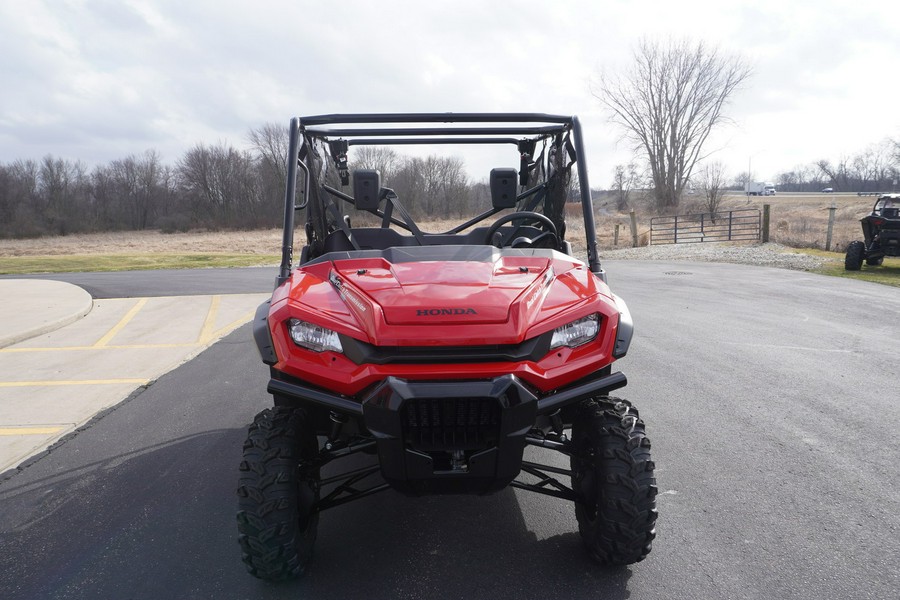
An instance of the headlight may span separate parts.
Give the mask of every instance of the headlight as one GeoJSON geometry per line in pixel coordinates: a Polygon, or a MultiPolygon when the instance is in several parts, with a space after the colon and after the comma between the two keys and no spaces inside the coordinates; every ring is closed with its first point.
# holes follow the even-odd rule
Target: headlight
{"type": "Polygon", "coordinates": [[[555,329],[551,340],[550,349],[566,346],[572,348],[582,345],[592,340],[597,336],[599,329],[599,316],[595,313],[555,329]]]}
{"type": "Polygon", "coordinates": [[[342,353],[342,346],[337,333],[328,329],[297,319],[293,318],[288,321],[288,328],[292,339],[297,345],[316,352],[331,351],[342,353]]]}

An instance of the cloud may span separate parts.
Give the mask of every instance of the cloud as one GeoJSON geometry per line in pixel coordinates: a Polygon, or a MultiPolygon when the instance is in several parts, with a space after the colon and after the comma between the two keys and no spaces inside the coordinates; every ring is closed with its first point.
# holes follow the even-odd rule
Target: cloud
{"type": "Polygon", "coordinates": [[[631,156],[589,92],[589,80],[599,70],[627,66],[632,46],[640,37],[701,39],[749,59],[756,72],[728,109],[737,124],[715,136],[724,160],[742,164],[755,152],[761,169],[780,170],[846,148],[860,148],[898,130],[898,116],[889,99],[899,94],[888,67],[900,61],[900,51],[888,30],[900,14],[892,5],[859,0],[849,7],[833,2],[759,0],[737,3],[702,1],[599,2],[576,0],[552,5],[535,1],[492,3],[469,0],[419,2],[346,0],[339,5],[306,0],[223,3],[206,0],[0,1],[0,147],[0,162],[50,154],[99,163],[156,148],[169,163],[198,142],[245,144],[246,131],[267,122],[286,123],[291,116],[334,112],[529,111],[579,114],[587,134],[593,185],[605,185],[615,165],[631,156]]]}

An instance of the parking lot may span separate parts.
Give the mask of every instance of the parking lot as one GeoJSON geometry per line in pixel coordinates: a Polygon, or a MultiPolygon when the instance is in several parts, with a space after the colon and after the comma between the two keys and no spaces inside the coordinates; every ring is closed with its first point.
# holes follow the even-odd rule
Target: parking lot
{"type": "MultiPolygon", "coordinates": [[[[3,314],[5,339],[28,338],[0,348],[0,473],[14,468],[85,424],[97,414],[114,407],[138,389],[152,384],[155,379],[190,359],[222,337],[250,320],[257,305],[267,298],[268,294],[236,294],[124,298],[89,300],[85,315],[84,297],[76,291],[66,289],[51,297],[55,307],[38,305],[28,290],[48,283],[76,288],[70,284],[19,280],[3,280],[3,288],[7,311],[3,314]]],[[[37,296],[47,298],[39,289],[37,296]]]]}

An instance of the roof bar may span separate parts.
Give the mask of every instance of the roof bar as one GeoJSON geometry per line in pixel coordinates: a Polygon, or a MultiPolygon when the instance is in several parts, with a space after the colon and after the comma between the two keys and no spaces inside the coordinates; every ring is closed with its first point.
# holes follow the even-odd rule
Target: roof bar
{"type": "Polygon", "coordinates": [[[353,139],[348,140],[349,146],[380,145],[451,144],[517,144],[521,140],[517,138],[443,138],[420,137],[418,138],[375,138],[353,139]]]}
{"type": "Polygon", "coordinates": [[[348,137],[357,136],[361,137],[401,135],[412,136],[434,136],[438,135],[455,136],[496,135],[539,135],[565,132],[566,128],[557,125],[540,127],[488,127],[450,128],[444,127],[422,128],[359,128],[335,129],[310,127],[303,128],[305,133],[318,136],[335,136],[348,137]]]}
{"type": "Polygon", "coordinates": [[[459,123],[488,122],[506,123],[519,122],[525,123],[534,122],[568,124],[572,123],[572,117],[568,116],[539,113],[448,113],[410,113],[334,114],[308,116],[300,118],[301,126],[310,126],[332,124],[391,123],[459,123]]]}

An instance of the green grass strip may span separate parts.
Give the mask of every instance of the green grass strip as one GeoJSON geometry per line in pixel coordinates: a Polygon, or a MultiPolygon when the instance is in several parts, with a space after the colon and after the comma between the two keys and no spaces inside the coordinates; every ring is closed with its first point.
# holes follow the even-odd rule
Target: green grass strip
{"type": "Polygon", "coordinates": [[[844,253],[830,252],[813,249],[795,249],[794,252],[818,256],[828,260],[822,267],[813,271],[820,274],[872,282],[896,287],[900,287],[900,258],[892,257],[886,257],[882,266],[868,266],[864,262],[860,271],[848,271],[844,269],[844,253]]]}
{"type": "Polygon", "coordinates": [[[0,273],[9,275],[72,272],[102,272],[134,270],[241,267],[277,265],[280,261],[280,256],[272,254],[248,254],[193,253],[189,254],[109,254],[0,257],[0,273]]]}

